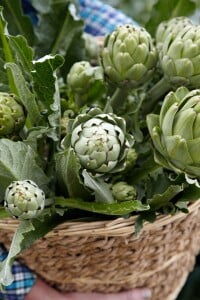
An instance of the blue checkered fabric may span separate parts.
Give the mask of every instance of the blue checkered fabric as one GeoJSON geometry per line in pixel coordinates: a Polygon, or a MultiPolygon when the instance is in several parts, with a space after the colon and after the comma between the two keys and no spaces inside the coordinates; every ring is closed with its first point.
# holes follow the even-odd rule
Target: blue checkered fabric
{"type": "MultiPolygon", "coordinates": [[[[121,11],[114,8],[109,5],[102,2],[98,0],[79,0],[80,16],[84,21],[85,25],[85,32],[89,33],[95,36],[103,36],[111,32],[119,25],[129,23],[139,26],[135,21],[128,17],[123,13],[121,11]]],[[[23,10],[26,14],[28,14],[34,24],[37,24],[38,19],[37,18],[37,13],[35,9],[31,5],[31,0],[22,0],[22,4],[23,10]]]]}
{"type": "Polygon", "coordinates": [[[117,26],[128,23],[131,24],[138,26],[138,24],[124,14],[119,10],[116,9],[112,7],[107,4],[105,4],[98,0],[79,0],[80,8],[80,15],[83,20],[84,20],[85,24],[85,31],[95,36],[102,36],[115,30],[117,26]]]}
{"type": "MultiPolygon", "coordinates": [[[[36,280],[36,275],[35,275],[25,266],[21,264],[17,261],[15,261],[12,268],[12,273],[14,277],[14,280],[12,284],[8,286],[2,292],[0,289],[0,300],[24,300],[25,296],[27,295],[34,284],[36,280]]],[[[2,261],[6,258],[7,254],[7,252],[4,247],[0,243],[0,261],[2,261]]]]}

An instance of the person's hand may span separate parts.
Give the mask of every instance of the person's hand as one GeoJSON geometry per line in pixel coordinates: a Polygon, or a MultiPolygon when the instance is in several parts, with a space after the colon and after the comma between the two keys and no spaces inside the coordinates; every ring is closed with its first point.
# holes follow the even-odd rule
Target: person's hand
{"type": "Polygon", "coordinates": [[[70,293],[66,294],[66,298],[62,299],[69,300],[150,300],[151,298],[151,294],[150,290],[146,289],[136,289],[131,291],[116,293],[109,294],[91,293],[70,293]]]}
{"type": "Polygon", "coordinates": [[[110,294],[90,293],[67,293],[63,294],[57,291],[51,287],[41,280],[39,279],[38,278],[35,284],[28,295],[25,298],[25,300],[147,300],[151,298],[151,292],[147,289],[136,289],[131,291],[118,293],[114,294],[110,294]]]}

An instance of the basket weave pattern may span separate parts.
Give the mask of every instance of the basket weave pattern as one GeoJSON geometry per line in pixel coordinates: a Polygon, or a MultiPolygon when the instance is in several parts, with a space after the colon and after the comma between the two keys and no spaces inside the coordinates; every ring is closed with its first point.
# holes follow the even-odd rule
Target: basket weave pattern
{"type": "MultiPolygon", "coordinates": [[[[153,300],[175,300],[195,262],[195,257],[200,249],[200,200],[190,206],[190,214],[179,213],[174,216],[159,217],[154,224],[146,223],[140,235],[136,237],[133,232],[135,219],[134,217],[127,219],[119,218],[113,221],[103,221],[87,223],[75,222],[65,223],[60,225],[43,238],[35,242],[33,246],[25,251],[20,255],[20,259],[43,278],[53,286],[63,291],[79,291],[116,292],[142,286],[151,288],[153,292],[153,300]]],[[[8,248],[18,221],[13,220],[0,221],[0,241],[4,241],[8,248]]]]}

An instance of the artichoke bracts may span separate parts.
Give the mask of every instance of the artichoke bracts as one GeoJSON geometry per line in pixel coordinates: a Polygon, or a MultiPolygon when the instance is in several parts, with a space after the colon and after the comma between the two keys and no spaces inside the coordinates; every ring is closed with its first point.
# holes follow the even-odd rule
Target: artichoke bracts
{"type": "Polygon", "coordinates": [[[189,24],[181,29],[178,34],[173,34],[173,31],[167,35],[160,52],[160,65],[166,79],[170,84],[178,86],[184,85],[190,88],[198,88],[200,84],[200,69],[199,65],[200,55],[200,26],[189,24]]]}
{"type": "Polygon", "coordinates": [[[132,24],[118,26],[118,28],[105,38],[104,46],[102,50],[101,57],[101,62],[106,78],[113,83],[119,86],[136,87],[146,82],[150,77],[154,70],[157,63],[157,51],[153,44],[152,38],[148,32],[143,28],[134,27],[132,24]]]}
{"type": "Polygon", "coordinates": [[[45,195],[44,193],[33,181],[29,180],[24,180],[22,181],[15,181],[10,184],[7,188],[5,193],[5,197],[4,204],[6,209],[11,215],[20,219],[30,219],[38,217],[41,213],[44,208],[45,202],[45,195]]]}
{"type": "Polygon", "coordinates": [[[89,62],[85,61],[79,61],[81,62],[74,63],[69,72],[67,78],[67,82],[69,87],[74,93],[83,94],[87,93],[94,82],[96,80],[103,80],[102,72],[100,67],[93,67],[89,62]]]}
{"type": "Polygon", "coordinates": [[[21,104],[18,103],[17,97],[13,94],[6,93],[0,92],[0,137],[8,135],[17,133],[24,125],[25,121],[25,117],[24,110],[21,104]]]}
{"type": "Polygon", "coordinates": [[[126,126],[124,118],[119,117],[112,113],[106,114],[102,113],[100,109],[95,108],[86,113],[84,113],[77,116],[72,125],[71,132],[72,130],[71,139],[71,145],[79,160],[82,167],[94,174],[99,173],[97,174],[114,173],[119,171],[124,168],[127,152],[133,143],[133,137],[126,133],[126,126]]]}
{"type": "Polygon", "coordinates": [[[93,66],[87,61],[81,61],[73,64],[67,76],[67,82],[68,88],[71,92],[76,103],[79,107],[90,104],[97,100],[98,103],[98,98],[102,98],[101,96],[103,93],[102,87],[103,83],[103,72],[101,67],[99,66],[93,66]]]}
{"type": "Polygon", "coordinates": [[[170,19],[171,20],[161,22],[157,28],[156,33],[155,39],[156,41],[156,45],[158,48],[159,51],[161,49],[163,44],[168,36],[170,35],[173,39],[178,35],[181,30],[188,26],[193,26],[193,24],[191,20],[189,18],[185,17],[177,17],[170,19]]]}
{"type": "Polygon", "coordinates": [[[155,158],[156,162],[167,168],[179,173],[185,173],[190,176],[200,178],[200,90],[187,91],[189,90],[187,88],[181,87],[175,92],[170,92],[165,98],[161,110],[160,115],[150,114],[147,118],[147,122],[149,130],[155,149],[155,158]]]}

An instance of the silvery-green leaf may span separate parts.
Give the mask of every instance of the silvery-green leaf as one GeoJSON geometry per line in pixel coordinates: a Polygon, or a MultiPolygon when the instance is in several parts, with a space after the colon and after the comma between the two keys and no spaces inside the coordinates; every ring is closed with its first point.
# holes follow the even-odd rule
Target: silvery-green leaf
{"type": "Polygon", "coordinates": [[[37,156],[31,147],[22,142],[14,142],[10,140],[6,139],[1,139],[0,142],[0,183],[1,181],[0,188],[0,200],[3,200],[4,194],[7,187],[12,181],[30,179],[37,183],[42,189],[46,190],[46,186],[49,180],[42,169],[37,163],[37,156]]]}
{"type": "Polygon", "coordinates": [[[95,196],[95,198],[96,202],[107,203],[113,203],[114,201],[112,193],[110,187],[111,186],[107,183],[105,181],[102,177],[94,177],[91,175],[84,169],[82,172],[83,177],[84,179],[84,183],[87,187],[91,189],[95,196]]]}
{"type": "Polygon", "coordinates": [[[149,210],[149,205],[142,204],[141,202],[137,200],[129,201],[125,201],[118,203],[117,202],[111,203],[102,203],[83,201],[82,199],[78,198],[70,198],[56,197],[54,200],[55,205],[58,206],[65,208],[73,208],[80,209],[82,210],[100,214],[121,216],[129,214],[132,212],[143,211],[149,210]]]}

